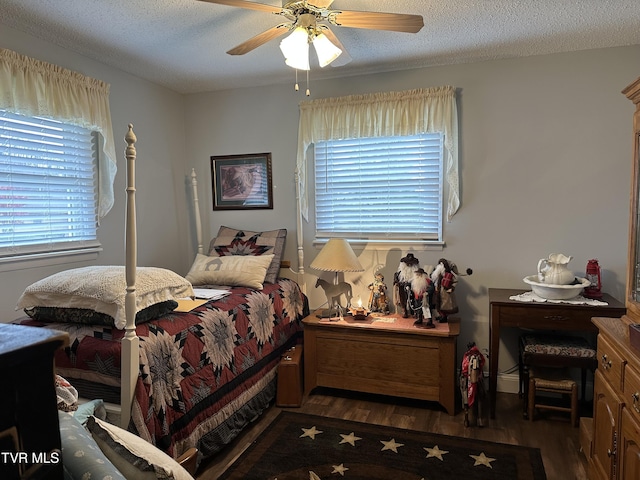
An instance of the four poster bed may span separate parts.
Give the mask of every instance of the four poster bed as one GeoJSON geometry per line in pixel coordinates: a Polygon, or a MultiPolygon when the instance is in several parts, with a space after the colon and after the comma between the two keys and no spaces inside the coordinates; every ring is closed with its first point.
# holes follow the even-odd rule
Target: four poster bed
{"type": "MultiPolygon", "coordinates": [[[[186,279],[166,270],[137,266],[135,188],[136,137],[130,124],[125,138],[127,163],[126,260],[124,267],[88,267],[61,272],[28,287],[17,305],[30,316],[19,323],[63,330],[70,334],[70,347],[56,356],[56,372],[68,380],[85,399],[99,398],[120,405],[120,424],[176,458],[192,447],[197,447],[204,457],[211,456],[229,442],[275,399],[277,364],[286,350],[302,341],[302,318],[308,314],[308,300],[298,283],[278,276],[286,231],[251,232],[222,227],[211,243],[208,253],[204,255],[195,174],[191,178],[199,253],[186,279]],[[195,295],[192,286],[224,285],[215,287],[224,290],[222,298],[207,300],[178,300],[195,295]],[[100,284],[95,290],[116,289],[113,299],[105,299],[104,291],[86,293],[96,282],[100,284]],[[87,306],[87,299],[98,302],[87,306]]],[[[298,253],[301,266],[301,237],[298,233],[298,253]]],[[[297,271],[299,280],[304,270],[297,271]]]]}

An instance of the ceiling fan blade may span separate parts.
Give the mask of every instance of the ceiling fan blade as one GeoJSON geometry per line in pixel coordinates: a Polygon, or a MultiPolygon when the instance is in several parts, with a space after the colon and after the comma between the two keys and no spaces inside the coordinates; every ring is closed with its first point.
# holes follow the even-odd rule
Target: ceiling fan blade
{"type": "Polygon", "coordinates": [[[331,21],[337,25],[342,26],[367,29],[386,30],[411,33],[417,33],[425,25],[422,16],[418,15],[377,12],[345,11],[337,10],[331,21]]]}
{"type": "Polygon", "coordinates": [[[333,0],[315,0],[312,2],[314,6],[320,9],[326,9],[330,7],[333,2],[333,0]]]}
{"type": "Polygon", "coordinates": [[[237,7],[254,10],[264,11],[266,12],[280,14],[283,8],[274,6],[253,2],[242,0],[198,0],[200,1],[237,7]]]}
{"type": "Polygon", "coordinates": [[[322,28],[322,31],[334,45],[338,47],[342,52],[340,56],[329,64],[334,67],[342,66],[352,61],[352,58],[344,46],[333,32],[329,27],[323,26],[327,28],[322,28]]]}
{"type": "Polygon", "coordinates": [[[265,31],[244,42],[228,51],[225,53],[232,55],[243,55],[264,44],[271,40],[289,32],[289,24],[280,24],[265,31]]]}

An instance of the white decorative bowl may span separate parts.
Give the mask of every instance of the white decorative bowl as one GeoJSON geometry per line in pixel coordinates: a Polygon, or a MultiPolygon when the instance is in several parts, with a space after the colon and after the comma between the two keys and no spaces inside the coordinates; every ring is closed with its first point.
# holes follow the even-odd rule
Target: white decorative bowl
{"type": "Polygon", "coordinates": [[[538,275],[532,275],[524,278],[524,282],[531,285],[532,290],[536,295],[549,300],[566,300],[578,296],[584,288],[590,285],[590,281],[585,278],[577,277],[575,279],[581,283],[571,285],[551,284],[546,284],[538,281],[538,275]]]}

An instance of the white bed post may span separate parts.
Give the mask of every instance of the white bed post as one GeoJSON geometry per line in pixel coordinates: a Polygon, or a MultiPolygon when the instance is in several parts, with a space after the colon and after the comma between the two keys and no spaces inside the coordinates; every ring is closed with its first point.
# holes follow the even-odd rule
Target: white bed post
{"type": "Polygon", "coordinates": [[[200,212],[197,188],[197,182],[196,173],[194,168],[192,168],[191,177],[191,182],[193,198],[196,230],[197,248],[198,253],[203,254],[202,231],[200,212]]]}
{"type": "Polygon", "coordinates": [[[125,153],[127,161],[127,197],[125,235],[125,257],[126,286],[125,306],[126,324],[124,337],[121,341],[121,413],[120,424],[122,428],[127,429],[131,416],[131,412],[135,387],[139,373],[139,340],[136,334],[135,316],[136,312],[136,295],[135,290],[137,259],[137,243],[135,193],[135,168],[136,152],[135,143],[137,139],[133,131],[133,125],[129,124],[129,128],[125,138],[127,145],[125,153]]]}
{"type": "Polygon", "coordinates": [[[303,239],[303,229],[302,214],[300,194],[300,176],[298,168],[295,169],[295,189],[296,201],[297,223],[297,243],[298,263],[297,282],[302,290],[302,292],[306,294],[306,284],[304,280],[304,262],[303,239]]]}

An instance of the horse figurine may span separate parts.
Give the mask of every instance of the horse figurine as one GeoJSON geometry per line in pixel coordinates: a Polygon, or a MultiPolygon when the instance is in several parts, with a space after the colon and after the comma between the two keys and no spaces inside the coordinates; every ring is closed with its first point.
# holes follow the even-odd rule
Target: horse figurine
{"type": "Polygon", "coordinates": [[[330,308],[336,305],[340,305],[340,297],[344,294],[346,301],[346,309],[351,305],[352,293],[352,289],[350,284],[346,282],[340,282],[336,284],[329,283],[328,281],[318,278],[315,287],[321,286],[324,291],[329,308],[330,308]]]}

